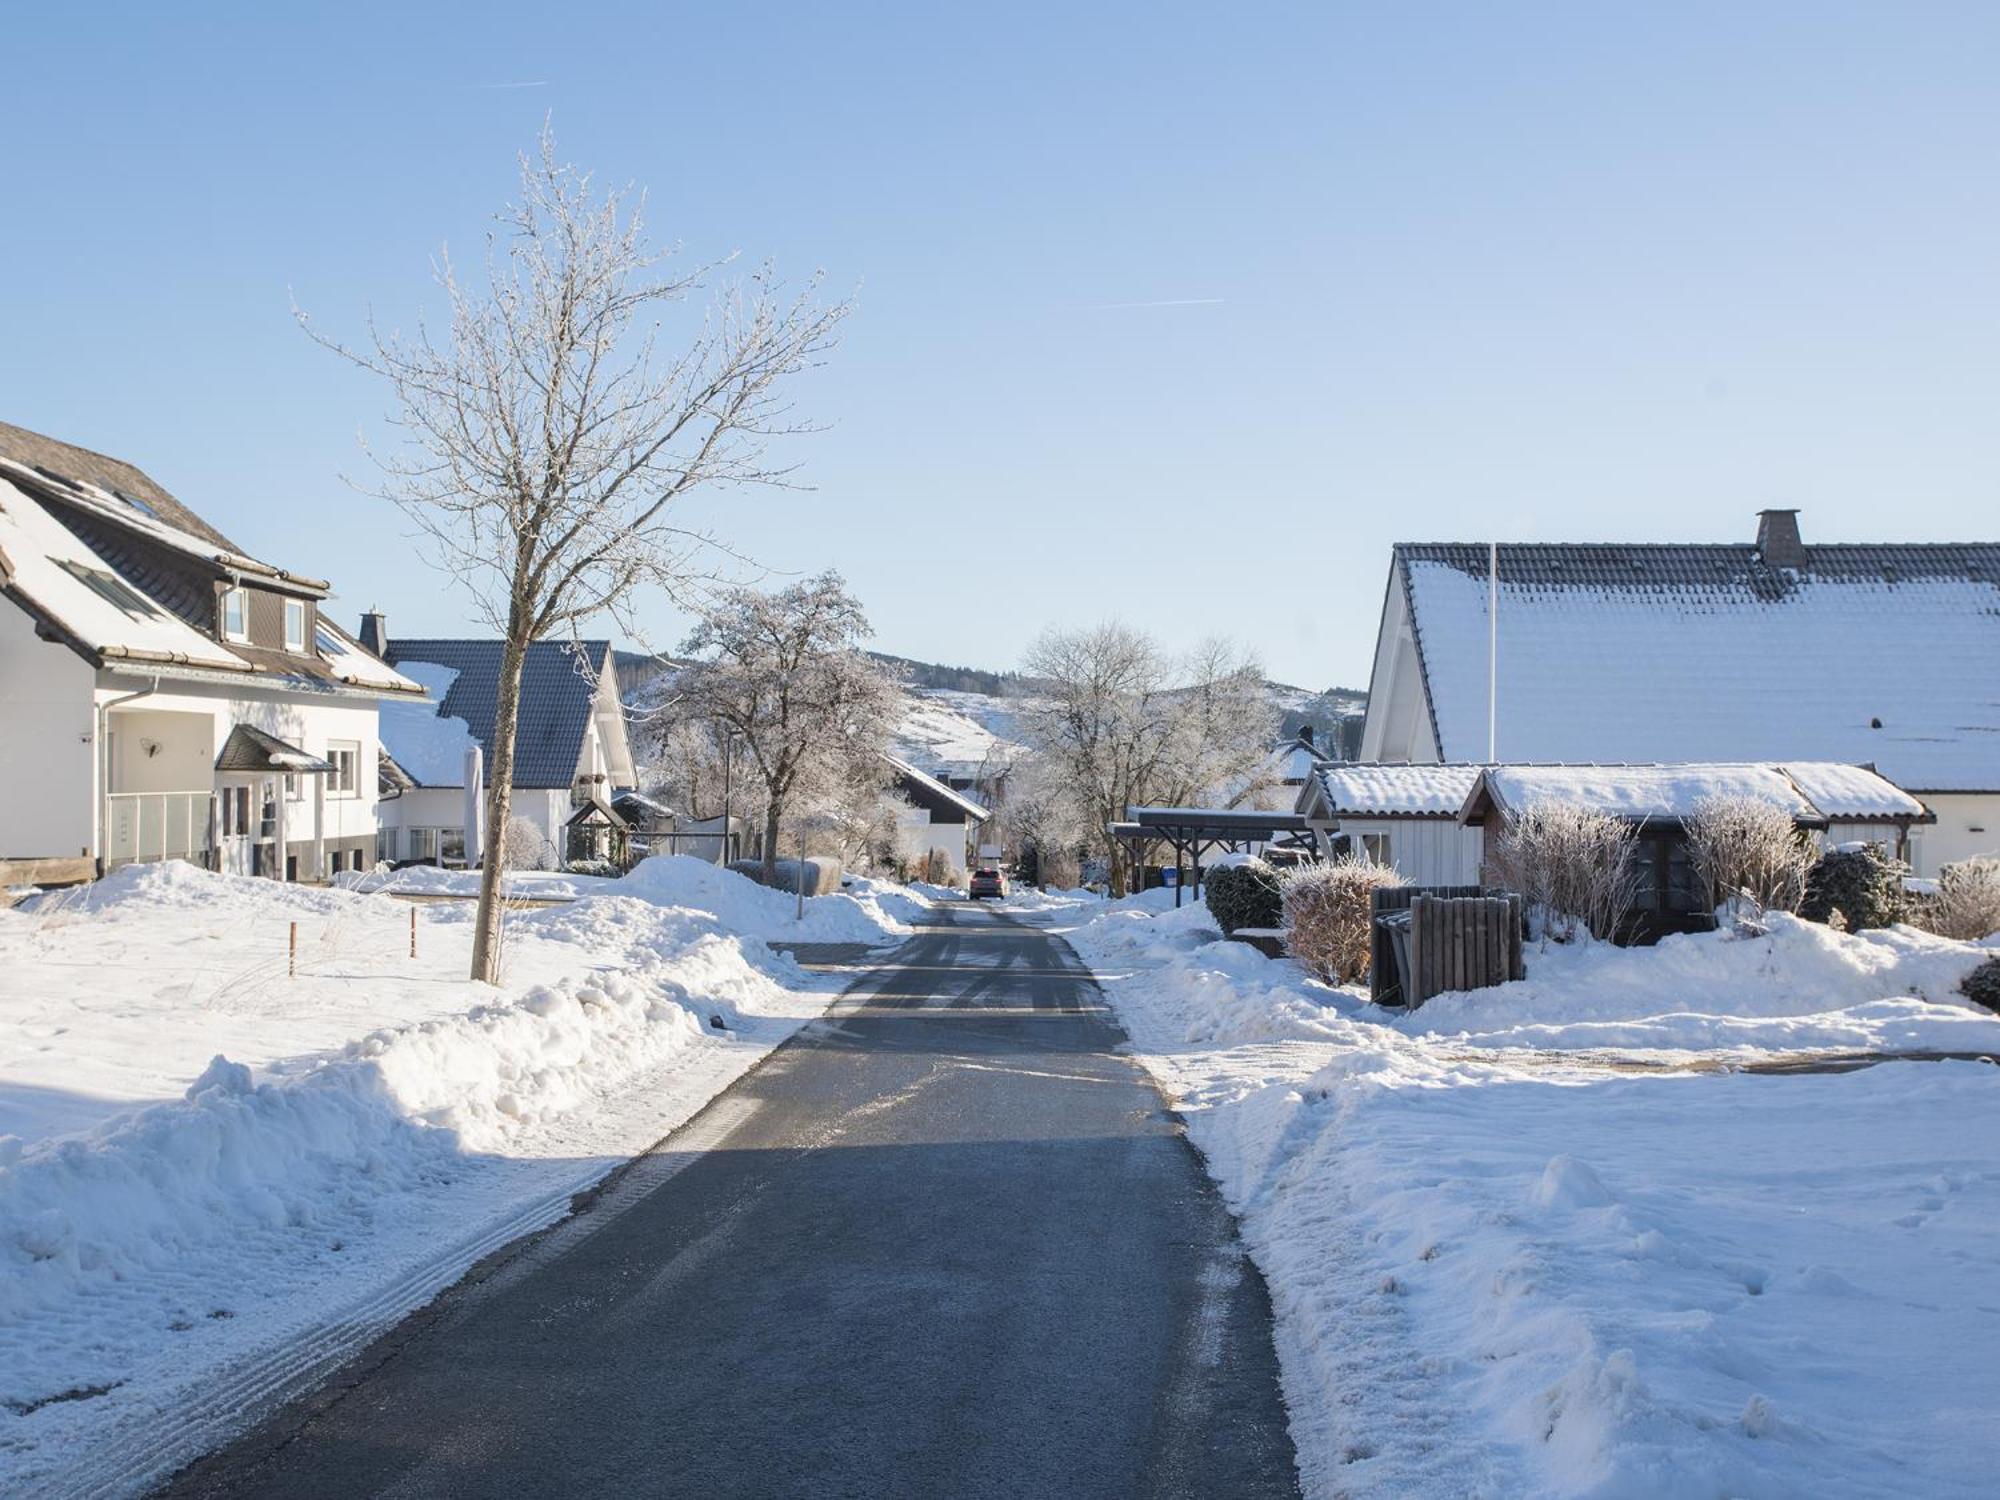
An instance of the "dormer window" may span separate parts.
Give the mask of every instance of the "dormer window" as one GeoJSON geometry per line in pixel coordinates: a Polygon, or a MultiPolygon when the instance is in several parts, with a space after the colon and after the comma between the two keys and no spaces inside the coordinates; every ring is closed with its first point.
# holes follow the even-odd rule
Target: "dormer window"
{"type": "Polygon", "coordinates": [[[306,632],[306,605],[303,600],[287,599],[284,606],[285,650],[297,654],[303,654],[305,650],[306,632]]]}
{"type": "Polygon", "coordinates": [[[247,590],[241,587],[228,589],[223,595],[222,608],[223,629],[224,637],[232,641],[245,642],[249,641],[247,590]]]}

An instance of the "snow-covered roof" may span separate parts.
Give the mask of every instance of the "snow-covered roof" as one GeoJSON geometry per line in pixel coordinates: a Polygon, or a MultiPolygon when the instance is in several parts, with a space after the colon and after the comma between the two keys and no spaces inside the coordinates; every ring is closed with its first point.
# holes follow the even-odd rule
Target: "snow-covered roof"
{"type": "Polygon", "coordinates": [[[1426,816],[1455,818],[1477,780],[1479,767],[1466,765],[1337,763],[1319,766],[1302,793],[1298,809],[1311,815],[1365,817],[1426,816]]]}
{"type": "Polygon", "coordinates": [[[251,671],[250,663],[196,630],[132,586],[21,488],[0,476],[0,580],[36,614],[80,649],[108,658],[189,665],[241,672],[251,671]]]}
{"type": "Polygon", "coordinates": [[[985,821],[990,815],[989,810],[969,797],[893,755],[885,754],[883,758],[898,776],[908,778],[924,791],[957,806],[975,821],[985,821]]]}
{"type": "MultiPolygon", "coordinates": [[[[1769,567],[1752,546],[1502,544],[1499,548],[1498,748],[1508,761],[1784,761],[1795,756],[1876,765],[1897,784],[1919,792],[2000,788],[2000,545],[1808,545],[1800,569],[1769,567]]],[[[1482,755],[1487,751],[1488,549],[1476,544],[1399,544],[1392,585],[1405,589],[1441,759],[1482,755]]]]}
{"type": "Polygon", "coordinates": [[[401,673],[421,686],[427,697],[420,701],[385,701],[380,708],[378,733],[383,747],[408,776],[422,787],[463,787],[466,751],[483,747],[463,718],[445,715],[440,708],[460,674],[456,669],[434,663],[408,660],[401,662],[401,673]]]}
{"type": "Polygon", "coordinates": [[[1912,820],[1927,816],[1923,805],[1866,767],[1803,762],[1798,768],[1776,763],[1684,763],[1680,764],[1506,765],[1485,768],[1464,800],[1460,816],[1469,821],[1482,817],[1491,806],[1510,816],[1539,805],[1573,806],[1626,819],[1676,821],[1691,817],[1705,799],[1750,798],[1772,803],[1803,823],[1912,820]]]}
{"type": "Polygon", "coordinates": [[[411,693],[421,691],[421,685],[383,662],[322,616],[317,623],[315,644],[317,653],[331,675],[344,682],[363,687],[384,687],[411,693]]]}

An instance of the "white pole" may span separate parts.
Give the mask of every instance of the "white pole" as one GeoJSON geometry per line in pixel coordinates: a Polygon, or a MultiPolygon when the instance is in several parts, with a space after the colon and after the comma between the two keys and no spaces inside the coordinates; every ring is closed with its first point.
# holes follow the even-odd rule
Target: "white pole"
{"type": "Polygon", "coordinates": [[[1497,764],[1497,612],[1498,608],[1497,541],[1489,542],[1489,707],[1488,764],[1497,764]]]}

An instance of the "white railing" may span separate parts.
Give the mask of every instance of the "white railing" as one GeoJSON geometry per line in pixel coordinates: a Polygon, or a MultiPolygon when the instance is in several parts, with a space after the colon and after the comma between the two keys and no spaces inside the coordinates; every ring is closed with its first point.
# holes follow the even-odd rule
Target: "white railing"
{"type": "Polygon", "coordinates": [[[212,846],[210,831],[211,792],[203,791],[144,793],[114,793],[107,797],[107,824],[105,832],[105,862],[107,868],[130,863],[178,858],[206,865],[212,846]]]}

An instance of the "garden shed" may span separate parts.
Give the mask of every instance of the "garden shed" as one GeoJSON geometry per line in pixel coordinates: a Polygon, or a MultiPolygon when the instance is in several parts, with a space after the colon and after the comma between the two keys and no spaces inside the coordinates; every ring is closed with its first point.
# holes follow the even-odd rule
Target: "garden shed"
{"type": "Polygon", "coordinates": [[[1482,865],[1489,861],[1493,841],[1521,812],[1538,805],[1562,805],[1617,817],[1634,824],[1641,843],[1632,935],[1646,941],[1670,932],[1705,929],[1711,922],[1714,894],[1702,889],[1686,849],[1687,822],[1706,799],[1746,797],[1769,802],[1788,811],[1798,829],[1827,847],[1853,842],[1876,843],[1898,858],[1907,857],[1911,827],[1932,820],[1926,806],[1867,766],[1823,762],[1741,763],[1492,766],[1480,771],[1459,812],[1458,823],[1483,837],[1482,865]]]}
{"type": "Polygon", "coordinates": [[[1459,886],[1476,882],[1483,853],[1480,831],[1460,824],[1459,813],[1481,770],[1474,765],[1331,763],[1318,765],[1302,784],[1295,809],[1312,832],[1322,857],[1333,858],[1350,853],[1398,871],[1409,883],[1426,886],[1459,886]]]}

